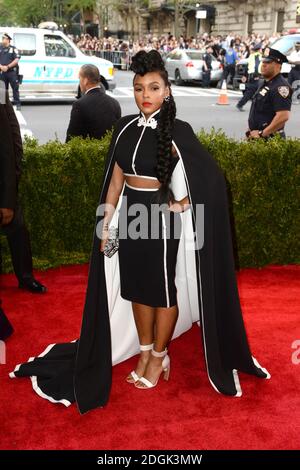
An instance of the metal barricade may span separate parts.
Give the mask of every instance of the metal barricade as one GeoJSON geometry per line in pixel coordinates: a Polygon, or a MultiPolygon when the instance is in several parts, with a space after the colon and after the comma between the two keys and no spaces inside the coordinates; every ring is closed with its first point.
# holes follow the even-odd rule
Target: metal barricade
{"type": "Polygon", "coordinates": [[[94,56],[105,59],[113,63],[114,67],[123,70],[129,70],[131,64],[133,53],[129,51],[120,51],[104,50],[96,51],[88,49],[80,49],[83,53],[89,56],[94,56]]]}

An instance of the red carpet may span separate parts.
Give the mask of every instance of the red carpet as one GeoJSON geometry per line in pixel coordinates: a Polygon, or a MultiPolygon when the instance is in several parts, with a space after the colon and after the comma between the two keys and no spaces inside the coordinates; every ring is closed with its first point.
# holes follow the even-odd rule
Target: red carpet
{"type": "Polygon", "coordinates": [[[39,354],[51,343],[68,341],[76,338],[80,329],[87,275],[87,266],[72,266],[36,273],[37,277],[49,287],[47,295],[35,295],[19,290],[13,275],[7,275],[2,278],[2,293],[3,305],[15,329],[15,333],[7,342],[7,365],[0,365],[0,392],[1,396],[0,419],[0,449],[300,449],[300,366],[292,363],[292,343],[300,338],[299,304],[300,292],[300,266],[270,267],[261,270],[245,269],[239,275],[239,287],[246,325],[253,355],[272,375],[271,381],[239,374],[244,396],[240,398],[231,398],[217,394],[209,384],[204,368],[197,325],[170,345],[170,353],[172,364],[169,384],[163,381],[153,390],[141,391],[125,383],[124,378],[136,363],[136,357],[114,367],[112,392],[109,405],[80,417],[75,404],[68,408],[58,404],[54,405],[34,394],[29,379],[11,379],[7,376],[17,363],[27,361],[29,357],[39,354]]]}

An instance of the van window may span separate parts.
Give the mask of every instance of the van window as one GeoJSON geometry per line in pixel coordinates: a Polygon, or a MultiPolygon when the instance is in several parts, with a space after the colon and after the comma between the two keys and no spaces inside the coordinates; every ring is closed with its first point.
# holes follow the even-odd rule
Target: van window
{"type": "Polygon", "coordinates": [[[55,57],[76,57],[76,55],[75,51],[72,47],[65,39],[60,36],[50,35],[45,35],[44,38],[46,56],[55,57]]]}
{"type": "Polygon", "coordinates": [[[21,33],[15,33],[14,35],[14,39],[13,44],[19,51],[22,57],[23,56],[31,56],[35,55],[36,51],[36,38],[35,34],[21,33]]]}

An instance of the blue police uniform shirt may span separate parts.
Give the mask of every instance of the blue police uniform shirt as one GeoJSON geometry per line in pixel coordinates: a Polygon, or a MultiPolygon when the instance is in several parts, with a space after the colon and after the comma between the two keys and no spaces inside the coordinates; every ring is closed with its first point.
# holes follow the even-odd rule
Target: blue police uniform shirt
{"type": "MultiPolygon", "coordinates": [[[[3,65],[8,65],[14,61],[16,59],[20,59],[20,54],[17,48],[11,45],[5,47],[1,45],[0,48],[0,64],[3,65]]],[[[11,69],[14,70],[14,69],[15,68],[11,69]]]]}
{"type": "Polygon", "coordinates": [[[258,89],[253,97],[249,117],[249,130],[263,130],[270,124],[278,111],[283,111],[285,110],[290,111],[292,102],[292,90],[290,86],[280,73],[271,80],[267,81],[265,80],[261,86],[258,89]]]}

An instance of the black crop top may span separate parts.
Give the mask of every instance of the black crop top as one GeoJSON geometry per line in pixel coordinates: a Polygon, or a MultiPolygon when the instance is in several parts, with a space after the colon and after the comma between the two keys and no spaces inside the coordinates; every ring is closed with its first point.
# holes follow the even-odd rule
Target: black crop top
{"type": "MultiPolygon", "coordinates": [[[[118,140],[115,151],[116,157],[116,161],[125,174],[129,176],[138,176],[153,179],[157,179],[155,170],[157,163],[157,138],[155,130],[157,126],[157,121],[154,116],[158,114],[160,110],[158,110],[150,116],[147,122],[143,113],[142,113],[131,121],[124,129],[118,140]]],[[[174,156],[174,162],[172,170],[173,171],[179,159],[179,156],[174,156]]]]}

